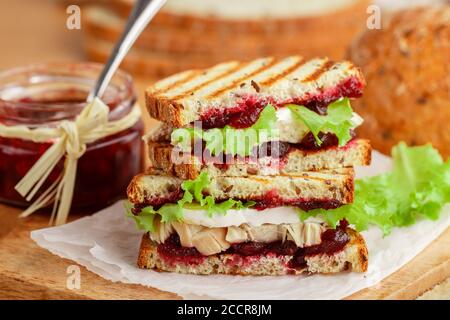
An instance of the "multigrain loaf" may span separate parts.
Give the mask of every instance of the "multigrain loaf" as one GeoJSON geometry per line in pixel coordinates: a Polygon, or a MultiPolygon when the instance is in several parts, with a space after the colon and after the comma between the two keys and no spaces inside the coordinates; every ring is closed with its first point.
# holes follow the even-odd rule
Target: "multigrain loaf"
{"type": "Polygon", "coordinates": [[[174,175],[182,179],[194,179],[202,172],[207,172],[210,177],[221,176],[277,175],[295,175],[307,171],[313,171],[346,167],[369,165],[371,160],[371,148],[368,140],[357,139],[342,147],[331,147],[326,149],[315,151],[309,151],[293,148],[282,159],[277,159],[269,157],[259,158],[254,160],[235,158],[232,163],[228,163],[225,165],[217,165],[213,163],[206,163],[196,156],[180,153],[172,146],[166,142],[161,143],[148,141],[149,158],[154,168],[161,169],[165,174],[174,175]]]}
{"type": "MultiPolygon", "coordinates": [[[[341,204],[345,204],[353,202],[354,180],[354,168],[341,168],[327,171],[315,172],[304,172],[298,175],[284,176],[259,176],[237,177],[219,176],[210,178],[210,183],[203,193],[210,195],[217,200],[235,199],[263,201],[269,197],[276,200],[279,205],[291,203],[314,201],[326,201],[331,200],[341,204]]],[[[141,204],[155,205],[175,201],[182,197],[181,186],[183,180],[173,176],[166,176],[152,169],[148,174],[140,174],[133,178],[127,190],[128,198],[133,204],[141,204]]]]}
{"type": "Polygon", "coordinates": [[[282,59],[278,59],[271,57],[257,59],[250,62],[243,62],[233,61],[220,64],[208,69],[198,70],[190,70],[171,76],[156,83],[146,90],[146,105],[149,112],[152,117],[176,127],[181,127],[205,117],[220,117],[226,114],[238,113],[244,111],[249,101],[253,103],[269,101],[274,104],[281,105],[292,103],[330,102],[341,97],[359,97],[365,84],[363,77],[359,69],[348,61],[334,62],[326,58],[318,58],[307,60],[300,56],[292,56],[282,59]]]}
{"type": "Polygon", "coordinates": [[[409,145],[419,145],[430,143],[440,151],[444,158],[450,158],[450,131],[448,127],[450,120],[450,3],[445,5],[422,7],[399,11],[390,18],[383,19],[384,24],[381,29],[365,31],[353,44],[349,53],[350,59],[362,68],[368,84],[363,97],[354,103],[354,109],[366,120],[357,131],[361,137],[370,138],[374,148],[389,155],[392,147],[402,140],[409,145]]]}
{"type": "Polygon", "coordinates": [[[139,268],[154,269],[158,271],[163,271],[203,275],[216,274],[249,275],[282,275],[308,273],[335,273],[347,270],[358,272],[363,272],[367,271],[368,265],[368,252],[364,240],[360,234],[348,227],[346,232],[350,235],[350,240],[346,245],[343,250],[331,255],[323,254],[305,257],[307,267],[303,269],[294,269],[289,266],[289,261],[294,257],[287,255],[270,255],[255,257],[236,257],[235,255],[223,253],[205,257],[200,263],[196,264],[183,263],[181,260],[175,264],[168,261],[158,253],[157,244],[150,239],[147,233],[143,236],[138,259],[138,264],[139,268]]]}

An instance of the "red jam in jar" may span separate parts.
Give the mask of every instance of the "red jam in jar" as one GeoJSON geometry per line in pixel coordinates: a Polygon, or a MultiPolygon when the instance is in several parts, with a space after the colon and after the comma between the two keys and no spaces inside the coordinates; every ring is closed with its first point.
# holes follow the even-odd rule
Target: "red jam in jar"
{"type": "MultiPolygon", "coordinates": [[[[0,123],[9,126],[25,125],[30,128],[45,127],[55,127],[63,120],[73,120],[85,106],[87,96],[101,70],[101,65],[86,63],[77,63],[75,64],[48,64],[16,69],[0,73],[0,123]]],[[[143,144],[141,138],[144,124],[140,120],[130,128],[87,145],[87,149],[83,156],[78,160],[76,181],[71,209],[86,210],[104,207],[125,196],[126,188],[131,178],[143,169],[143,144]]],[[[20,206],[26,206],[30,204],[15,190],[15,186],[49,147],[54,142],[36,143],[29,141],[0,137],[0,202],[20,206]]],[[[119,70],[113,78],[102,99],[110,108],[109,121],[118,120],[127,115],[136,103],[136,97],[131,77],[119,70]]],[[[41,193],[57,179],[64,165],[62,159],[41,188],[41,193]]]]}

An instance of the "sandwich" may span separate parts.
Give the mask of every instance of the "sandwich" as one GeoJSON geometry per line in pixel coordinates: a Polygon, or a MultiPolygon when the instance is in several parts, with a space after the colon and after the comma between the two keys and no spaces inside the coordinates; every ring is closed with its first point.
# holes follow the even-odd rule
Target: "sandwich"
{"type": "Polygon", "coordinates": [[[352,111],[350,101],[361,96],[365,84],[361,71],[348,61],[335,62],[325,58],[305,59],[297,55],[280,59],[269,57],[247,62],[228,62],[203,70],[189,70],[158,81],[146,91],[146,105],[150,116],[162,122],[144,137],[148,146],[151,168],[133,178],[127,190],[127,213],[144,232],[138,260],[138,267],[163,271],[198,274],[278,275],[308,273],[333,273],[349,270],[362,273],[368,269],[368,252],[363,238],[344,218],[332,225],[318,215],[304,214],[321,210],[332,210],[352,203],[354,199],[354,166],[370,165],[371,151],[369,141],[355,138],[355,130],[363,120],[352,111]]]}

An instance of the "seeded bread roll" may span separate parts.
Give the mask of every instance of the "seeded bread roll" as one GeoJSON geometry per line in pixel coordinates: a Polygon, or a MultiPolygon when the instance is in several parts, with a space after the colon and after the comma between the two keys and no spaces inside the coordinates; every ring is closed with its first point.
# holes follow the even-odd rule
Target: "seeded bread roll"
{"type": "Polygon", "coordinates": [[[395,13],[390,20],[385,18],[386,23],[380,30],[368,30],[351,46],[350,59],[361,67],[368,83],[363,97],[354,103],[354,108],[365,120],[363,124],[357,131],[359,136],[369,138],[374,148],[388,154],[393,146],[402,140],[411,145],[419,145],[431,143],[440,151],[444,158],[450,157],[450,131],[448,127],[450,122],[450,4],[445,5],[412,9],[395,13]]]}
{"type": "MultiPolygon", "coordinates": [[[[269,196],[279,201],[280,205],[284,204],[309,201],[333,201],[343,204],[351,203],[353,199],[354,183],[354,168],[342,168],[328,171],[314,172],[305,172],[297,176],[259,176],[237,177],[218,176],[210,178],[210,185],[206,188],[205,192],[218,200],[234,199],[263,201],[269,196]]],[[[154,170],[148,174],[143,174],[135,176],[127,189],[128,199],[134,204],[141,204],[156,205],[169,202],[175,202],[182,196],[181,187],[182,179],[172,176],[156,175],[154,170]]]]}
{"type": "Polygon", "coordinates": [[[288,262],[294,257],[287,255],[269,255],[258,257],[259,258],[238,256],[230,254],[218,254],[210,256],[204,258],[202,262],[197,264],[190,264],[179,261],[175,264],[166,261],[158,252],[156,243],[150,240],[148,234],[143,235],[138,261],[139,268],[153,269],[163,271],[203,275],[216,274],[249,275],[288,275],[306,273],[335,273],[347,270],[358,272],[363,272],[367,271],[368,263],[368,252],[364,240],[360,234],[348,227],[346,232],[350,235],[350,240],[343,250],[331,255],[322,254],[313,256],[306,257],[307,268],[301,269],[294,269],[289,267],[288,262]]]}
{"type": "Polygon", "coordinates": [[[215,165],[211,163],[206,164],[201,162],[199,158],[194,156],[176,153],[173,148],[169,143],[148,142],[150,161],[155,168],[160,169],[166,174],[170,175],[174,175],[182,179],[194,179],[202,172],[207,172],[210,177],[221,176],[280,175],[295,175],[300,174],[305,171],[310,171],[332,169],[346,167],[369,165],[371,160],[371,148],[368,140],[364,140],[358,139],[351,142],[347,145],[343,147],[332,147],[324,150],[312,151],[303,151],[299,149],[295,149],[289,152],[283,160],[280,169],[277,166],[277,160],[269,157],[260,158],[250,163],[241,161],[236,157],[233,163],[222,166],[215,165]]]}

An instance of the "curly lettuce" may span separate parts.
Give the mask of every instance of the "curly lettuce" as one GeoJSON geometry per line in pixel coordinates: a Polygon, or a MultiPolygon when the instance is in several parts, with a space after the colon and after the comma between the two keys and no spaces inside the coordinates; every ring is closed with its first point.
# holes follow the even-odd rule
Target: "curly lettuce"
{"type": "Polygon", "coordinates": [[[352,120],[353,116],[353,112],[348,98],[341,99],[332,103],[328,106],[326,115],[320,115],[303,106],[295,105],[288,105],[287,108],[289,108],[297,120],[303,122],[309,129],[313,135],[317,144],[319,146],[323,143],[319,137],[319,132],[329,132],[335,134],[338,139],[339,146],[344,146],[351,138],[350,129],[355,126],[352,120]]]}
{"type": "Polygon", "coordinates": [[[276,111],[275,107],[271,105],[267,105],[262,111],[257,121],[250,127],[243,129],[236,129],[228,125],[223,128],[216,128],[207,130],[203,130],[197,127],[189,128],[182,128],[176,129],[172,132],[171,139],[172,145],[177,145],[183,150],[190,151],[192,141],[199,139],[205,140],[205,148],[214,156],[222,154],[227,154],[243,156],[251,156],[254,147],[277,137],[277,133],[275,129],[277,120],[276,111]]]}
{"type": "Polygon", "coordinates": [[[407,147],[405,143],[400,143],[392,149],[393,168],[390,172],[376,176],[355,180],[355,199],[353,203],[331,210],[316,209],[308,212],[300,211],[302,221],[311,216],[321,215],[333,228],[343,217],[359,231],[366,230],[370,224],[374,224],[382,230],[384,235],[388,235],[394,227],[400,227],[414,224],[419,217],[434,220],[438,219],[443,206],[450,201],[450,160],[444,162],[438,151],[430,145],[415,147],[407,147]]]}

